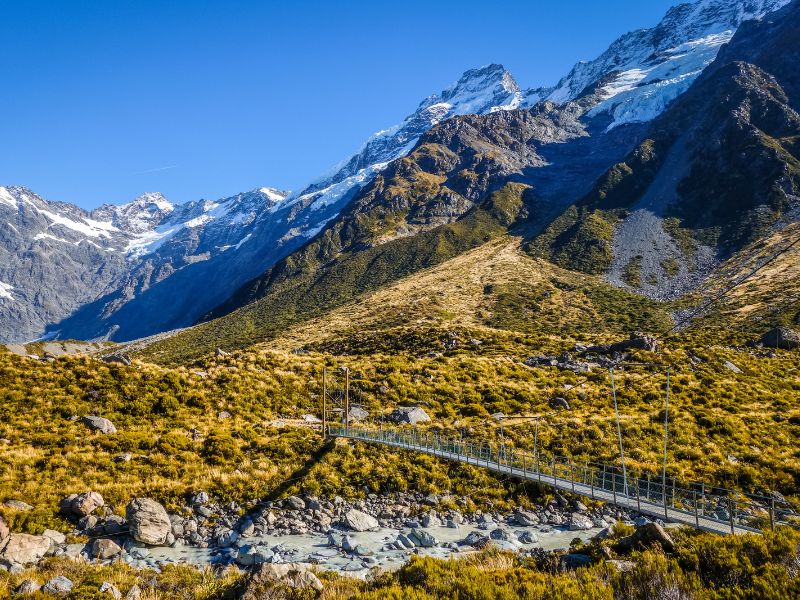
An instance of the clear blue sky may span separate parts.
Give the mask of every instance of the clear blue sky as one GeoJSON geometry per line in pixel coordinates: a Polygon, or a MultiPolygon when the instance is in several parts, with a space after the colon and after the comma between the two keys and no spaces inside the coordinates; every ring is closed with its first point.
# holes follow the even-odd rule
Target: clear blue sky
{"type": "Polygon", "coordinates": [[[0,185],[24,185],[50,199],[69,201],[91,209],[104,202],[122,203],[145,191],[161,191],[174,201],[219,197],[262,186],[295,189],[355,151],[369,134],[399,122],[426,96],[454,82],[464,70],[495,62],[505,64],[523,88],[553,83],[577,61],[594,58],[620,33],[656,24],[675,0],[506,0],[501,3],[467,0],[383,2],[255,1],[40,1],[0,2],[0,185]]]}

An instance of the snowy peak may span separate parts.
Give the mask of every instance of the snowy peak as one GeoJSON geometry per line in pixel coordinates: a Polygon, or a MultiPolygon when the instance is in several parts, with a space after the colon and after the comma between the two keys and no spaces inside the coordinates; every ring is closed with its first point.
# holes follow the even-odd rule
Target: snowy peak
{"type": "Polygon", "coordinates": [[[141,234],[150,230],[158,224],[168,215],[174,211],[175,207],[161,193],[150,192],[143,194],[127,204],[119,205],[104,205],[91,213],[93,218],[111,223],[117,229],[133,234],[141,234]]]}
{"type": "Polygon", "coordinates": [[[599,82],[604,82],[598,93],[599,104],[589,114],[593,116],[603,113],[612,116],[609,129],[626,123],[648,121],[660,114],[671,101],[687,90],[699,75],[715,58],[720,48],[731,39],[735,31],[744,21],[761,17],[788,4],[789,0],[699,0],[698,2],[674,6],[656,27],[632,32],[621,36],[599,57],[593,61],[579,63],[551,90],[537,90],[529,92],[525,104],[530,105],[542,98],[561,103],[577,99],[599,82]]]}
{"type": "Polygon", "coordinates": [[[294,200],[332,194],[330,201],[323,198],[323,203],[331,204],[334,199],[344,198],[356,187],[363,185],[390,162],[406,154],[413,146],[421,135],[442,121],[457,115],[480,114],[516,108],[522,103],[523,95],[510,73],[502,65],[492,64],[481,68],[468,70],[453,84],[441,92],[428,97],[400,124],[372,135],[356,154],[341,163],[329,174],[317,180],[300,193],[293,196],[294,200]]]}
{"type": "Polygon", "coordinates": [[[521,91],[513,77],[502,65],[492,64],[481,68],[466,71],[459,80],[440,94],[429,97],[421,104],[417,112],[423,112],[435,106],[445,106],[447,116],[470,114],[480,114],[517,107],[521,99],[521,91]]]}

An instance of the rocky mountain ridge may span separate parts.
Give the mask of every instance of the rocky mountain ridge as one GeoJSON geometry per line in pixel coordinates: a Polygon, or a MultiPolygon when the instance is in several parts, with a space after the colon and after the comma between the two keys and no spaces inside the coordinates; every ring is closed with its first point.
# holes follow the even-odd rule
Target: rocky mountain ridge
{"type": "MultiPolygon", "coordinates": [[[[536,115],[559,115],[546,126],[554,128],[544,137],[526,142],[528,149],[516,158],[508,146],[497,161],[471,142],[447,152],[470,152],[487,162],[458,172],[442,166],[449,161],[455,165],[465,161],[435,157],[436,168],[419,171],[445,181],[426,180],[433,195],[405,214],[398,213],[388,197],[399,199],[397,187],[373,198],[373,203],[385,201],[396,222],[363,243],[379,244],[458,220],[485,196],[509,181],[521,181],[534,188],[541,220],[589,191],[592,180],[618,158],[616,150],[631,151],[636,129],[658,115],[693,82],[743,21],[783,6],[787,0],[704,0],[674,7],[657,27],[624,35],[596,60],[579,64],[554,87],[524,91],[500,64],[468,71],[449,88],[424,100],[401,124],[371,137],[357,153],[298,193],[288,194],[264,188],[217,201],[201,201],[175,206],[156,194],[145,195],[124,207],[104,206],[90,214],[73,207],[47,211],[58,217],[49,223],[57,230],[69,229],[69,235],[86,234],[83,240],[55,236],[42,222],[32,236],[15,234],[8,228],[27,225],[10,219],[2,240],[8,259],[0,276],[0,340],[17,341],[40,337],[128,340],[188,325],[226,301],[235,290],[314,239],[380,178],[379,186],[388,179],[383,172],[414,149],[429,130],[471,114],[492,116],[526,108],[536,115]],[[47,253],[27,254],[27,238],[42,234],[48,243],[47,253]],[[62,240],[92,249],[77,254],[62,240]],[[54,263],[63,265],[57,271],[46,273],[54,263]],[[465,181],[474,175],[481,179],[478,183],[465,181]],[[88,234],[98,226],[103,233],[88,234]]],[[[0,210],[14,210],[7,192],[0,200],[0,210]]],[[[404,192],[419,192],[419,180],[404,192]]]]}

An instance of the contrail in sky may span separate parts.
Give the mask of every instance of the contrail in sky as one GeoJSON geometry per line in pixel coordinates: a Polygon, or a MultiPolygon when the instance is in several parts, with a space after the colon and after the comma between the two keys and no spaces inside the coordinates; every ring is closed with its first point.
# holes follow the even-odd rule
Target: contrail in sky
{"type": "Polygon", "coordinates": [[[146,174],[165,171],[174,169],[179,167],[178,165],[168,165],[170,166],[165,166],[146,170],[132,173],[134,175],[146,174]]]}

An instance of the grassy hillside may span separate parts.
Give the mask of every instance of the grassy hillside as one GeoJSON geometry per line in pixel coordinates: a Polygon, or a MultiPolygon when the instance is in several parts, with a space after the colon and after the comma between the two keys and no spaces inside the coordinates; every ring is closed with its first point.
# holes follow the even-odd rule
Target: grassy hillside
{"type": "MultiPolygon", "coordinates": [[[[271,340],[216,358],[202,346],[184,355],[182,335],[171,339],[174,356],[201,356],[181,365],[161,366],[136,361],[133,366],[111,365],[90,358],[66,357],[49,364],[0,353],[0,459],[13,467],[0,473],[0,500],[17,498],[37,506],[33,514],[8,515],[16,525],[34,530],[52,521],[57,498],[68,492],[96,489],[119,507],[134,494],[149,494],[175,505],[189,491],[203,488],[227,498],[254,499],[268,495],[287,479],[308,492],[349,495],[406,488],[471,494],[476,501],[508,502],[517,487],[512,483],[501,484],[480,470],[419,457],[343,444],[323,451],[317,433],[279,426],[276,419],[320,412],[316,402],[323,367],[349,366],[354,374],[354,392],[376,416],[399,405],[420,404],[433,418],[432,428],[498,438],[492,413],[545,415],[540,442],[548,452],[571,455],[577,460],[617,461],[608,374],[600,368],[585,376],[549,367],[529,368],[522,363],[531,354],[570,351],[575,343],[607,342],[626,337],[630,330],[663,331],[671,324],[666,306],[611,288],[597,279],[556,268],[523,253],[518,238],[499,237],[435,267],[344,303],[327,313],[272,333],[271,340]],[[92,435],[73,417],[92,413],[110,418],[120,430],[115,436],[92,435]],[[555,395],[566,398],[574,410],[553,414],[547,404],[555,395]],[[131,462],[113,462],[114,455],[131,452],[131,462]],[[308,468],[301,482],[294,474],[308,468]]],[[[800,488],[800,380],[797,376],[797,351],[768,352],[741,344],[755,335],[729,326],[749,323],[738,313],[769,308],[786,287],[786,276],[797,285],[796,258],[786,255],[759,279],[735,291],[738,302],[714,307],[728,327],[714,328],[715,323],[670,337],[659,354],[639,353],[634,360],[672,364],[673,433],[669,451],[670,475],[796,496],[800,488]],[[730,360],[742,373],[724,367],[730,360]]],[[[664,371],[633,369],[618,373],[626,453],[632,466],[657,473],[661,456],[664,371]]],[[[533,432],[530,422],[507,428],[506,439],[518,447],[531,448],[533,432]]],[[[744,255],[726,266],[731,275],[750,269],[744,255]]],[[[793,230],[787,230],[766,243],[779,245],[793,230]]]]}
{"type": "Polygon", "coordinates": [[[316,317],[365,293],[376,290],[399,279],[441,263],[505,234],[523,210],[523,197],[525,186],[510,184],[492,195],[480,206],[470,211],[460,220],[411,237],[405,237],[354,253],[342,254],[324,266],[314,265],[304,267],[292,276],[274,285],[265,297],[226,316],[190,329],[166,340],[149,346],[145,352],[147,358],[167,362],[176,362],[200,356],[219,346],[226,348],[243,348],[278,335],[292,325],[316,317]]]}

